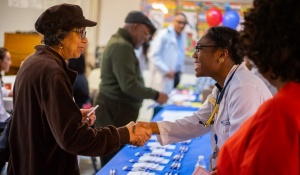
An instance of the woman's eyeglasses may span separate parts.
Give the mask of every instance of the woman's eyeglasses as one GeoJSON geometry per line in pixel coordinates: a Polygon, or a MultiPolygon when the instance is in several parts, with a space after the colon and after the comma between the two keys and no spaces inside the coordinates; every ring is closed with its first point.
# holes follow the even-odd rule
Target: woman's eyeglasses
{"type": "Polygon", "coordinates": [[[198,52],[204,48],[207,47],[220,47],[216,45],[197,45],[193,48],[198,52]]]}
{"type": "Polygon", "coordinates": [[[81,34],[81,39],[84,39],[86,36],[86,31],[85,30],[75,29],[74,28],[73,32],[76,32],[81,34]]]}

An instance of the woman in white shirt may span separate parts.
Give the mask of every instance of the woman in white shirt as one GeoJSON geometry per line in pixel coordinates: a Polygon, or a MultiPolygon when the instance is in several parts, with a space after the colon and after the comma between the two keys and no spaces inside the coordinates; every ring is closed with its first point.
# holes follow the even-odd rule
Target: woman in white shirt
{"type": "Polygon", "coordinates": [[[225,27],[218,26],[210,28],[204,36],[198,41],[193,55],[195,67],[195,75],[198,77],[211,77],[217,82],[212,92],[199,110],[192,115],[172,122],[167,121],[153,122],[139,122],[137,126],[149,127],[154,134],[158,134],[157,137],[160,143],[164,145],[189,139],[198,137],[211,131],[212,137],[212,150],[214,150],[212,164],[214,167],[219,148],[223,145],[225,141],[237,131],[243,122],[247,120],[258,108],[264,102],[273,96],[264,83],[257,76],[250,72],[243,62],[243,50],[239,47],[239,33],[235,30],[225,27]]]}
{"type": "MultiPolygon", "coordinates": [[[[4,122],[9,118],[9,114],[6,111],[4,107],[3,97],[13,96],[12,95],[12,91],[3,87],[2,76],[0,73],[0,79],[2,87],[1,86],[0,95],[0,122],[4,122]]],[[[1,47],[0,50],[0,71],[8,72],[11,64],[12,64],[11,59],[10,61],[11,56],[9,52],[8,52],[6,48],[1,47]]]]}
{"type": "MultiPolygon", "coordinates": [[[[0,88],[0,122],[4,122],[3,123],[11,116],[6,112],[6,108],[5,110],[4,105],[3,97],[12,96],[12,91],[7,89],[4,86],[3,88],[2,75],[0,72],[0,82],[2,86],[2,88],[0,88]]],[[[9,52],[8,52],[6,48],[0,47],[0,71],[8,72],[11,64],[12,64],[11,59],[10,61],[11,56],[9,52]]],[[[0,161],[0,175],[2,172],[2,170],[6,162],[1,160],[0,161]]]]}

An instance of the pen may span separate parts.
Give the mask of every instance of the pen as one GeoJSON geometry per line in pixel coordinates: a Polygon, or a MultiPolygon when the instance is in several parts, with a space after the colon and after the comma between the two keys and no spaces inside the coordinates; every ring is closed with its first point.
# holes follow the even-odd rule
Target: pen
{"type": "Polygon", "coordinates": [[[111,169],[110,171],[110,175],[116,175],[116,170],[115,169],[111,169]]]}
{"type": "Polygon", "coordinates": [[[176,169],[180,169],[181,163],[179,162],[176,167],[176,169]]]}
{"type": "Polygon", "coordinates": [[[96,105],[87,115],[89,117],[99,106],[100,105],[96,105]]]}
{"type": "Polygon", "coordinates": [[[173,169],[175,166],[177,162],[175,161],[171,164],[170,168],[173,169]]]}
{"type": "Polygon", "coordinates": [[[100,106],[98,105],[97,105],[86,115],[89,116],[85,119],[85,123],[88,123],[90,119],[88,117],[100,106]]]}

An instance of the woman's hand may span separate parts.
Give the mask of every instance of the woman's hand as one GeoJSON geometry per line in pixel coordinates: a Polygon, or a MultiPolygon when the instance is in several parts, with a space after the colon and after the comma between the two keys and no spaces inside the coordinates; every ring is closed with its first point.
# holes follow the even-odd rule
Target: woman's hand
{"type": "Polygon", "coordinates": [[[80,109],[82,114],[82,123],[86,122],[88,125],[88,126],[92,126],[94,123],[96,119],[95,111],[89,116],[86,115],[92,110],[94,109],[92,108],[88,109],[80,109]]]}
{"type": "Polygon", "coordinates": [[[213,167],[215,168],[212,168],[211,175],[217,175],[217,167],[213,167]]]}

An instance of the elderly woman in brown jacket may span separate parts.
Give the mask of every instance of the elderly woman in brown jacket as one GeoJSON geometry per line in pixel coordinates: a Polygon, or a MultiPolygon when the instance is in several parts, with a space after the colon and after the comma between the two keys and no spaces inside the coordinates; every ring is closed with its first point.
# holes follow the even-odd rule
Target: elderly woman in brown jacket
{"type": "Polygon", "coordinates": [[[85,19],[82,10],[78,5],[62,4],[51,7],[41,14],[35,24],[35,29],[40,33],[44,35],[43,44],[35,47],[36,51],[25,60],[17,75],[14,88],[14,116],[12,122],[9,139],[11,154],[8,167],[8,174],[13,174],[20,175],[24,174],[37,175],[43,174],[60,175],[80,175],[77,159],[77,154],[88,156],[99,156],[107,154],[117,149],[123,144],[132,143],[136,145],[143,145],[151,134],[142,129],[134,133],[132,132],[133,123],[117,128],[113,126],[92,129],[91,126],[96,118],[95,114],[87,116],[91,109],[79,109],[73,99],[72,92],[72,86],[78,74],[67,67],[66,60],[73,58],[78,58],[85,48],[88,41],[86,37],[85,27],[92,27],[98,23],[85,19]],[[143,137],[142,132],[148,133],[143,137]]]}

